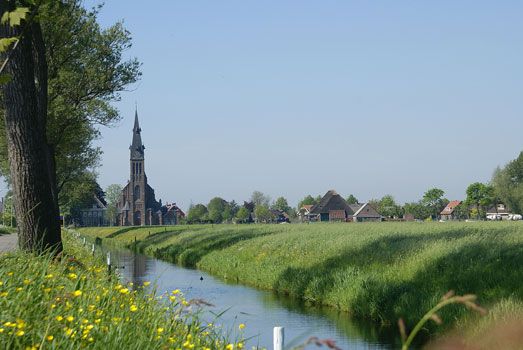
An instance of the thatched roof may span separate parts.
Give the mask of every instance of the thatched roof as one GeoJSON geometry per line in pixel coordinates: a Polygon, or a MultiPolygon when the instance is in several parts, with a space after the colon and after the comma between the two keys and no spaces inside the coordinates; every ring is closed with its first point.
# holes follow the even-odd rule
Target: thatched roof
{"type": "Polygon", "coordinates": [[[354,212],[350,205],[334,190],[329,190],[323,197],[318,204],[314,206],[311,210],[311,214],[322,214],[322,213],[326,214],[331,211],[344,210],[348,215],[352,215],[354,212]]]}

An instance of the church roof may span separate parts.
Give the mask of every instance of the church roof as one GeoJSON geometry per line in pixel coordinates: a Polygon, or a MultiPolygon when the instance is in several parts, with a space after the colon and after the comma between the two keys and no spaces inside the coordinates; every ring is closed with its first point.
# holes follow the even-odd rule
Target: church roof
{"type": "Polygon", "coordinates": [[[141,129],[139,125],[138,116],[137,111],[135,111],[135,118],[133,132],[133,136],[132,143],[130,147],[130,158],[133,160],[143,160],[144,158],[144,151],[145,147],[143,145],[141,138],[141,129]]]}

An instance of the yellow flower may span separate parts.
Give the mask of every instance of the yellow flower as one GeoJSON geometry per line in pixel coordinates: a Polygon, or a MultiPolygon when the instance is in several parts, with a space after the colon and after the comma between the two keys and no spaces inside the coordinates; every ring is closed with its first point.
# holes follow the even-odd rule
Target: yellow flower
{"type": "Polygon", "coordinates": [[[46,293],[49,293],[51,290],[51,288],[45,288],[42,290],[46,293]]]}
{"type": "Polygon", "coordinates": [[[24,335],[26,333],[22,330],[20,330],[16,332],[16,336],[19,336],[20,337],[24,335]]]}
{"type": "Polygon", "coordinates": [[[1,293],[0,294],[1,297],[5,297],[8,296],[9,293],[6,291],[5,291],[1,293]]]}
{"type": "Polygon", "coordinates": [[[171,337],[169,337],[168,340],[170,343],[174,343],[175,342],[175,338],[171,337]]]}
{"type": "Polygon", "coordinates": [[[245,324],[241,323],[242,324],[238,324],[240,325],[238,326],[240,330],[243,330],[245,328],[245,324]]]}
{"type": "Polygon", "coordinates": [[[101,319],[97,318],[99,319],[95,319],[94,322],[96,324],[100,323],[101,321],[101,319]]]}
{"type": "Polygon", "coordinates": [[[72,336],[73,334],[73,329],[69,328],[65,328],[65,330],[64,330],[67,336],[72,336]]]}
{"type": "Polygon", "coordinates": [[[67,316],[66,319],[68,322],[72,322],[74,319],[74,317],[72,316],[67,316]]]}
{"type": "Polygon", "coordinates": [[[95,327],[94,326],[90,324],[90,326],[89,324],[86,328],[87,330],[91,330],[95,327]]]}
{"type": "Polygon", "coordinates": [[[51,310],[52,309],[56,308],[56,304],[52,304],[51,306],[51,310]]]}
{"type": "Polygon", "coordinates": [[[93,342],[94,340],[93,336],[92,338],[91,336],[88,340],[89,342],[93,342]]]}
{"type": "Polygon", "coordinates": [[[164,328],[159,327],[157,330],[158,335],[159,334],[162,334],[164,330],[164,328]]]}
{"type": "Polygon", "coordinates": [[[35,346],[28,346],[27,345],[26,350],[37,350],[39,349],[35,346]]]}
{"type": "Polygon", "coordinates": [[[188,341],[186,341],[185,343],[184,341],[183,347],[187,348],[188,349],[192,349],[196,346],[188,341]]]}
{"type": "Polygon", "coordinates": [[[56,319],[58,321],[62,321],[63,319],[63,317],[61,316],[57,316],[56,319]]]}
{"type": "Polygon", "coordinates": [[[32,282],[31,281],[30,279],[24,279],[23,284],[28,285],[32,282]]]}
{"type": "Polygon", "coordinates": [[[129,289],[125,288],[123,288],[118,291],[122,294],[129,294],[129,289]]]}
{"type": "Polygon", "coordinates": [[[52,335],[50,335],[45,338],[49,341],[52,341],[54,338],[54,336],[52,335]]]}
{"type": "Polygon", "coordinates": [[[17,293],[18,292],[22,291],[23,288],[19,287],[17,288],[16,289],[17,293]]]}
{"type": "Polygon", "coordinates": [[[172,302],[175,302],[176,300],[176,296],[169,296],[169,300],[172,302]]]}
{"type": "Polygon", "coordinates": [[[2,328],[0,328],[0,334],[4,332],[4,329],[2,328]]]}
{"type": "Polygon", "coordinates": [[[190,341],[192,340],[192,334],[188,334],[187,336],[187,340],[190,341]]]}
{"type": "Polygon", "coordinates": [[[132,312],[136,312],[138,309],[139,308],[135,305],[131,305],[130,307],[130,311],[132,312]]]}
{"type": "Polygon", "coordinates": [[[120,284],[118,285],[117,285],[113,288],[116,290],[122,289],[124,287],[120,284]]]}
{"type": "Polygon", "coordinates": [[[172,293],[173,295],[181,293],[180,292],[180,290],[178,289],[176,289],[172,291],[172,293]]]}
{"type": "Polygon", "coordinates": [[[49,274],[45,276],[46,279],[50,279],[54,277],[53,274],[49,274]]]}
{"type": "Polygon", "coordinates": [[[242,342],[240,342],[237,344],[237,348],[239,349],[243,349],[244,345],[242,342]]]}
{"type": "Polygon", "coordinates": [[[78,276],[74,273],[70,273],[66,276],[71,279],[76,279],[77,277],[78,276]]]}
{"type": "Polygon", "coordinates": [[[182,304],[185,306],[188,306],[189,304],[186,300],[182,300],[182,304]]]}
{"type": "Polygon", "coordinates": [[[146,286],[150,285],[151,282],[147,281],[146,281],[142,283],[144,284],[142,285],[146,286]]]}
{"type": "Polygon", "coordinates": [[[82,295],[82,291],[80,290],[76,290],[73,292],[73,296],[76,297],[78,297],[82,295]]]}
{"type": "Polygon", "coordinates": [[[233,350],[234,349],[234,345],[233,344],[229,344],[226,346],[226,350],[233,350]]]}
{"type": "Polygon", "coordinates": [[[13,272],[8,272],[7,275],[9,276],[13,276],[13,272]]]}

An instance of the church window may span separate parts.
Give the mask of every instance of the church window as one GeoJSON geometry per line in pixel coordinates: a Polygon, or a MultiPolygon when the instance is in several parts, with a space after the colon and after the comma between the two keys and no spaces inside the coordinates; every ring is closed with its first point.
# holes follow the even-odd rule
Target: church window
{"type": "Polygon", "coordinates": [[[137,184],[134,188],[134,200],[140,199],[140,186],[138,185],[137,184]]]}

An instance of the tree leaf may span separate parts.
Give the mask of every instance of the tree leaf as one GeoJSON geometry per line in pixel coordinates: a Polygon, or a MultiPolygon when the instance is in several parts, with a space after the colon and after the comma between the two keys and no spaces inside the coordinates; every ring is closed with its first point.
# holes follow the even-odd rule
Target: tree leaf
{"type": "Polygon", "coordinates": [[[0,20],[1,24],[4,24],[9,23],[9,25],[14,26],[19,26],[22,20],[26,18],[27,15],[30,11],[30,9],[26,7],[19,7],[14,10],[15,11],[8,12],[10,11],[6,11],[2,16],[0,20]]]}
{"type": "Polygon", "coordinates": [[[11,45],[15,43],[18,39],[19,38],[13,37],[9,38],[6,38],[0,39],[0,52],[4,52],[8,50],[11,45]]]}

